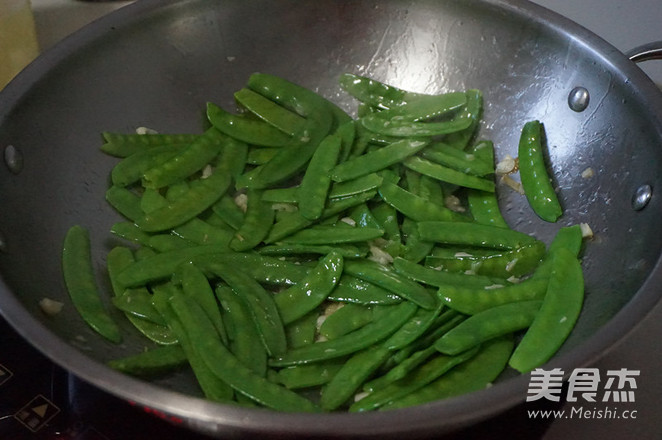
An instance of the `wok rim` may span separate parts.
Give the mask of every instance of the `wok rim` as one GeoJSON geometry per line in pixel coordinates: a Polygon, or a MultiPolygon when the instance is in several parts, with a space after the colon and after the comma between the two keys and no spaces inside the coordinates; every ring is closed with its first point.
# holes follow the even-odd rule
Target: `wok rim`
{"type": "MultiPolygon", "coordinates": [[[[169,390],[117,372],[79,351],[47,328],[22,306],[0,275],[0,314],[27,341],[55,363],[87,382],[119,398],[160,410],[189,422],[189,428],[209,434],[234,431],[249,433],[344,437],[349,435],[368,436],[427,433],[458,429],[489,418],[525,401],[528,382],[528,374],[498,383],[488,389],[432,403],[392,411],[356,414],[346,413],[324,413],[320,414],[286,413],[218,404],[169,390]]],[[[180,3],[176,0],[139,0],[90,23],[47,50],[29,65],[0,92],[0,117],[13,108],[42,76],[79,49],[107,33],[109,29],[119,29],[136,21],[144,14],[180,3]]],[[[589,48],[607,62],[612,70],[626,76],[637,95],[645,95],[646,110],[657,115],[657,130],[662,140],[662,94],[648,77],[620,51],[595,34],[569,19],[534,3],[517,0],[476,0],[499,8],[510,14],[523,14],[559,32],[572,36],[574,41],[589,48]]],[[[580,344],[543,367],[576,368],[594,363],[612,349],[641,323],[660,300],[662,292],[656,287],[662,285],[662,261],[659,256],[656,264],[640,288],[622,309],[595,333],[580,344]]]]}

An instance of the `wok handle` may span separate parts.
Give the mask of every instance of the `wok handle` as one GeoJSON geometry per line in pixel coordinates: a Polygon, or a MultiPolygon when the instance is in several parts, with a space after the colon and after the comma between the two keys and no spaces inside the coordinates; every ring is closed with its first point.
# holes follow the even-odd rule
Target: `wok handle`
{"type": "Polygon", "coordinates": [[[637,63],[650,60],[658,60],[662,59],[662,41],[658,41],[649,43],[636,47],[629,51],[625,54],[629,59],[637,63]]]}

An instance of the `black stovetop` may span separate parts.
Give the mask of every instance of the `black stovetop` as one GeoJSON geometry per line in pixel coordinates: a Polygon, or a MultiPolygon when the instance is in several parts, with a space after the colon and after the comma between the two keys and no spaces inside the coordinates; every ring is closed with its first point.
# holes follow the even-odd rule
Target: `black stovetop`
{"type": "MultiPolygon", "coordinates": [[[[161,440],[201,440],[209,438],[176,425],[176,421],[161,419],[158,412],[132,405],[86,383],[51,362],[17,334],[4,320],[0,317],[0,440],[117,440],[157,438],[161,440]]],[[[485,439],[559,440],[578,439],[662,439],[662,423],[659,406],[662,401],[662,360],[658,353],[658,339],[662,331],[662,306],[658,306],[634,332],[594,367],[602,373],[623,368],[640,371],[633,394],[635,401],[626,403],[594,404],[580,401],[573,403],[562,400],[558,403],[542,400],[522,404],[496,417],[465,430],[442,438],[450,440],[485,439]],[[564,417],[542,419],[529,417],[530,412],[536,410],[566,410],[564,417]],[[589,411],[588,418],[579,414],[578,407],[589,411]],[[609,410],[600,417],[595,408],[609,410]],[[623,410],[636,417],[622,418],[623,410]]]]}

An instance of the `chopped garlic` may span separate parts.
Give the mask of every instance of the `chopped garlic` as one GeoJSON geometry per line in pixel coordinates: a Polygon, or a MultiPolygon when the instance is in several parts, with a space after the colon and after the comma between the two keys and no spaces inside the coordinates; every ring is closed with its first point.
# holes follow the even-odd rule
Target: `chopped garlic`
{"type": "Polygon", "coordinates": [[[504,287],[504,285],[500,284],[493,284],[484,287],[485,290],[490,290],[499,289],[504,287]]]}
{"type": "Polygon", "coordinates": [[[507,272],[511,272],[515,267],[518,261],[518,258],[514,258],[514,259],[510,261],[506,264],[505,269],[507,272]]]}
{"type": "Polygon", "coordinates": [[[587,167],[581,174],[581,177],[587,179],[593,177],[595,173],[593,169],[591,167],[587,167]]]}
{"type": "Polygon", "coordinates": [[[356,221],[349,217],[343,217],[340,221],[352,226],[356,226],[356,221]]]}
{"type": "Polygon", "coordinates": [[[586,223],[580,223],[580,228],[582,233],[582,237],[585,238],[592,238],[594,235],[592,230],[588,224],[586,223]]]}
{"type": "Polygon", "coordinates": [[[523,187],[521,183],[516,181],[513,179],[508,175],[503,175],[500,180],[500,183],[508,186],[517,192],[523,195],[524,195],[524,191],[523,187]]]}
{"type": "Polygon", "coordinates": [[[205,179],[211,176],[213,171],[213,167],[212,169],[211,165],[207,164],[202,170],[201,175],[201,179],[205,179]]]}
{"type": "Polygon", "coordinates": [[[465,212],[466,208],[462,206],[460,199],[456,196],[452,195],[445,197],[444,202],[445,206],[449,209],[456,212],[465,212]]]}
{"type": "Polygon", "coordinates": [[[518,164],[516,159],[509,155],[506,155],[501,161],[497,163],[495,170],[496,174],[500,174],[503,175],[512,173],[516,172],[518,168],[518,164]]]}
{"type": "Polygon", "coordinates": [[[142,126],[136,128],[135,132],[140,135],[151,134],[156,134],[159,133],[155,130],[147,127],[142,127],[142,126]]]}
{"type": "Polygon", "coordinates": [[[53,316],[61,312],[64,305],[64,303],[48,298],[42,298],[39,302],[39,306],[44,313],[50,316],[53,316]]]}
{"type": "Polygon", "coordinates": [[[371,243],[370,246],[370,254],[367,258],[380,264],[385,265],[393,262],[393,257],[385,251],[379,247],[371,243]]]}
{"type": "Polygon", "coordinates": [[[244,193],[239,193],[234,199],[235,204],[245,213],[247,210],[248,196],[244,193]]]}

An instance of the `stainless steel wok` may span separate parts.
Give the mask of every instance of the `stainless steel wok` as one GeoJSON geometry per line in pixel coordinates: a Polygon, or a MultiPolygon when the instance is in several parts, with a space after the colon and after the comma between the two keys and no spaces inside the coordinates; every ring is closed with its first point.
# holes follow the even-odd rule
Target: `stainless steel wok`
{"type": "Polygon", "coordinates": [[[101,389],[184,420],[193,429],[216,435],[247,434],[332,437],[440,434],[496,414],[526,399],[528,376],[507,375],[488,390],[408,409],[370,414],[287,414],[215,404],[199,399],[192,378],[184,374],[150,383],[124,376],[104,366],[105,361],[139,350],[145,343],[125,322],[127,338],[117,347],[92,334],[69,304],[61,275],[60,260],[63,235],[76,222],[92,229],[94,257],[104,284],[103,259],[114,240],[107,231],[119,219],[103,200],[113,159],[99,152],[101,130],[129,132],[142,125],[164,132],[201,132],[207,100],[231,108],[233,95],[254,71],[272,73],[312,88],[352,112],[356,105],[336,84],[341,72],[360,73],[413,91],[434,92],[475,88],[483,90],[486,106],[480,136],[495,141],[498,156],[515,155],[519,129],[529,119],[540,119],[546,125],[551,162],[566,213],[558,224],[545,224],[537,219],[520,195],[503,188],[499,198],[510,225],[548,241],[559,226],[587,222],[596,234],[584,252],[587,297],[578,325],[558,355],[546,366],[569,369],[593,363],[641,320],[662,295],[662,271],[659,260],[662,248],[662,202],[657,192],[662,186],[662,94],[631,60],[598,37],[575,24],[530,2],[511,0],[352,1],[348,0],[284,1],[144,0],[122,9],[86,27],[37,59],[0,93],[0,146],[5,152],[0,171],[0,312],[25,338],[58,364],[101,389]],[[57,316],[46,316],[37,305],[44,296],[67,303],[57,316]],[[568,98],[578,86],[589,93],[588,107],[572,109],[568,98]],[[588,167],[594,170],[593,178],[581,177],[588,167]]]}

